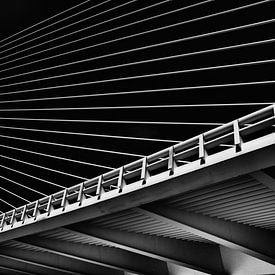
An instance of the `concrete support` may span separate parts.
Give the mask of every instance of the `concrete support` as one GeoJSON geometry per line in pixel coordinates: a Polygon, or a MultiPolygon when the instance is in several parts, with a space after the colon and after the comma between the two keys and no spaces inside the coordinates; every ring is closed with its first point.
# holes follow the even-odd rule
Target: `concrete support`
{"type": "Polygon", "coordinates": [[[142,234],[132,233],[125,231],[113,230],[94,226],[91,224],[88,225],[84,223],[83,224],[79,224],[68,227],[69,229],[86,236],[91,236],[96,240],[106,243],[106,245],[111,245],[122,249],[128,251],[136,253],[156,259],[171,262],[183,266],[208,273],[215,274],[225,274],[221,260],[219,248],[218,246],[205,243],[199,243],[168,238],[142,234]]]}
{"type": "Polygon", "coordinates": [[[113,274],[117,274],[116,271],[125,271],[140,274],[163,275],[168,275],[167,266],[165,262],[134,253],[111,247],[95,245],[89,245],[72,242],[63,241],[51,238],[42,238],[34,236],[32,237],[26,237],[19,240],[21,242],[30,245],[34,247],[41,248],[51,253],[64,256],[70,259],[76,259],[86,263],[94,264],[110,268],[114,270],[113,274]]]}
{"type": "MultiPolygon", "coordinates": [[[[3,266],[17,270],[22,270],[26,272],[27,274],[44,275],[54,274],[67,275],[71,274],[58,268],[54,268],[54,267],[31,261],[22,259],[23,258],[18,258],[13,256],[0,253],[0,261],[3,266]]],[[[20,274],[19,271],[18,274],[20,274]]]]}
{"type": "Polygon", "coordinates": [[[206,273],[191,269],[181,266],[175,264],[170,262],[168,262],[167,265],[168,265],[169,275],[207,275],[210,273],[206,273]]]}
{"type": "Polygon", "coordinates": [[[35,275],[21,270],[10,267],[0,266],[0,274],[11,275],[35,275]]]}
{"type": "Polygon", "coordinates": [[[275,246],[273,245],[275,242],[275,236],[274,232],[249,226],[223,220],[189,212],[185,211],[181,211],[174,208],[164,207],[156,204],[142,207],[138,211],[142,212],[142,213],[178,227],[197,235],[210,240],[219,244],[230,248],[239,250],[249,255],[270,263],[275,264],[275,246]]]}
{"type": "MultiPolygon", "coordinates": [[[[10,247],[3,245],[0,249],[0,254],[4,258],[8,258],[19,264],[28,266],[32,266],[37,267],[38,270],[46,270],[44,274],[67,274],[74,275],[85,274],[108,275],[122,275],[121,271],[118,271],[104,267],[88,263],[83,262],[76,259],[69,259],[61,255],[57,255],[43,250],[39,251],[36,248],[36,252],[30,245],[27,250],[27,248],[14,247],[10,247]]],[[[12,243],[16,244],[20,244],[20,242],[12,241],[12,243]]]]}
{"type": "Polygon", "coordinates": [[[255,274],[275,274],[275,265],[273,265],[240,252],[223,246],[220,247],[221,251],[221,254],[223,261],[225,267],[231,275],[255,274]]]}
{"type": "Polygon", "coordinates": [[[268,175],[264,172],[260,170],[261,171],[257,171],[250,174],[256,180],[275,192],[275,179],[268,175]]]}

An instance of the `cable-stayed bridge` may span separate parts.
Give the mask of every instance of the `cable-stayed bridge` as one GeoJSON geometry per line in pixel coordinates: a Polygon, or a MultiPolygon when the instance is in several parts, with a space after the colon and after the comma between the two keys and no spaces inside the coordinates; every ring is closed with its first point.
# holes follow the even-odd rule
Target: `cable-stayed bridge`
{"type": "Polygon", "coordinates": [[[147,1],[92,1],[76,1],[68,9],[52,14],[24,29],[18,29],[0,40],[0,211],[0,274],[275,274],[274,223],[274,140],[274,1],[147,1]]]}

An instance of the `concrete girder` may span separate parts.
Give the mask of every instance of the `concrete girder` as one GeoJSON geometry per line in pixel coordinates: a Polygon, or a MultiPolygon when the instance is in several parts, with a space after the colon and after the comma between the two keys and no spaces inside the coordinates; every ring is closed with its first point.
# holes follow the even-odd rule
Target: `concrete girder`
{"type": "Polygon", "coordinates": [[[267,187],[271,190],[275,192],[275,179],[270,176],[264,172],[262,171],[255,171],[257,172],[253,172],[249,175],[251,176],[259,182],[266,186],[267,187]]]}
{"type": "MultiPolygon", "coordinates": [[[[3,255],[3,257],[9,257],[15,259],[13,260],[18,262],[48,268],[48,274],[55,274],[58,272],[61,274],[67,274],[74,275],[85,274],[108,275],[122,275],[122,273],[118,271],[100,266],[83,262],[75,259],[69,259],[61,255],[58,255],[41,250],[41,251],[26,249],[18,247],[9,247],[4,245],[0,247],[0,255],[3,255]],[[88,269],[92,272],[87,272],[88,269]],[[51,270],[54,273],[50,273],[51,270]]],[[[23,244],[18,241],[12,241],[13,244],[23,244]]],[[[31,245],[30,248],[34,248],[31,245]]]]}
{"type": "Polygon", "coordinates": [[[37,263],[33,261],[9,255],[9,253],[2,253],[2,250],[0,254],[0,259],[1,265],[3,265],[10,268],[21,270],[27,273],[28,274],[43,275],[47,275],[49,274],[53,275],[57,274],[62,275],[66,275],[73,274],[54,267],[49,265],[45,265],[41,263],[37,263]]]}
{"type": "Polygon", "coordinates": [[[46,251],[57,255],[61,255],[71,259],[76,259],[81,261],[84,263],[89,263],[113,269],[113,274],[120,274],[125,271],[137,274],[164,275],[168,275],[167,264],[164,262],[141,255],[123,250],[118,248],[96,245],[89,245],[55,239],[56,238],[45,238],[34,236],[29,237],[20,238],[19,242],[28,244],[34,247],[41,248],[46,251]]]}
{"type": "Polygon", "coordinates": [[[189,268],[207,273],[216,274],[226,274],[223,269],[219,248],[218,246],[205,243],[186,241],[149,235],[141,234],[118,230],[109,229],[102,227],[97,227],[90,224],[88,225],[83,223],[74,225],[73,225],[63,229],[75,232],[82,235],[91,237],[99,241],[122,249],[128,251],[136,253],[163,261],[171,262],[189,268]]]}
{"type": "Polygon", "coordinates": [[[200,214],[179,210],[175,208],[166,207],[156,204],[152,204],[136,209],[142,213],[178,227],[196,235],[203,237],[216,243],[230,248],[239,250],[242,252],[272,264],[275,264],[275,248],[273,244],[275,243],[275,233],[264,229],[261,229],[250,226],[211,217],[200,214]]]}

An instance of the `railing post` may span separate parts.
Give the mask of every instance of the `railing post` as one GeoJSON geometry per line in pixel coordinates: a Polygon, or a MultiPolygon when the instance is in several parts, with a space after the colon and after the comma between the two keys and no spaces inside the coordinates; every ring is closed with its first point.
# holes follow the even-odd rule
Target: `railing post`
{"type": "Polygon", "coordinates": [[[119,171],[118,184],[118,191],[119,193],[122,192],[123,187],[125,186],[125,182],[123,174],[124,174],[124,166],[122,166],[119,171]]]}
{"type": "Polygon", "coordinates": [[[147,167],[147,157],[144,157],[142,163],[141,176],[142,184],[146,184],[146,181],[149,175],[147,167]]]}
{"type": "Polygon", "coordinates": [[[204,143],[204,135],[202,134],[200,135],[199,136],[199,157],[201,164],[204,164],[206,160],[207,154],[204,143]]]}
{"type": "Polygon", "coordinates": [[[239,121],[238,120],[234,120],[233,123],[234,140],[234,143],[236,151],[237,152],[241,151],[242,147],[242,143],[243,143],[240,133],[239,125],[239,121]]]}
{"type": "Polygon", "coordinates": [[[97,188],[96,193],[97,199],[99,200],[101,196],[104,191],[102,184],[103,182],[103,177],[101,174],[98,178],[97,188]]]}
{"type": "Polygon", "coordinates": [[[50,195],[48,199],[48,201],[46,209],[47,216],[49,216],[51,211],[52,205],[53,195],[50,195]]]}
{"type": "Polygon", "coordinates": [[[25,220],[26,213],[27,207],[27,205],[25,205],[22,211],[21,218],[21,223],[24,224],[25,220]]]}
{"type": "Polygon", "coordinates": [[[173,175],[174,174],[174,170],[176,166],[176,165],[174,157],[174,146],[171,146],[169,149],[168,164],[169,175],[173,175]]]}
{"type": "Polygon", "coordinates": [[[64,211],[66,206],[66,202],[68,191],[67,187],[66,189],[64,189],[61,203],[62,211],[64,211]]]}
{"type": "Polygon", "coordinates": [[[16,209],[13,209],[12,212],[11,219],[10,217],[10,221],[11,229],[13,227],[15,219],[15,215],[16,209]]]}
{"type": "Polygon", "coordinates": [[[38,199],[35,203],[34,210],[33,209],[33,214],[34,222],[37,218],[37,216],[39,209],[38,208],[39,204],[39,200],[38,199]]]}
{"type": "Polygon", "coordinates": [[[79,206],[81,206],[83,197],[84,183],[85,182],[82,182],[79,189],[78,193],[77,202],[79,202],[79,206]]]}
{"type": "Polygon", "coordinates": [[[1,232],[4,228],[5,221],[6,215],[6,213],[2,214],[2,219],[0,223],[1,232]]]}

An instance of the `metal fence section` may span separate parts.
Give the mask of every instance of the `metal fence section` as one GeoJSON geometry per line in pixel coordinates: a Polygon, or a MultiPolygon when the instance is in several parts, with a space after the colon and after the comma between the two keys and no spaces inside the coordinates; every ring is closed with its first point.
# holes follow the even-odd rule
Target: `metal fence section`
{"type": "Polygon", "coordinates": [[[234,147],[236,152],[241,152],[243,144],[273,132],[275,119],[275,104],[221,126],[170,147],[106,173],[66,189],[12,210],[0,215],[0,224],[1,232],[10,229],[16,224],[21,226],[29,219],[35,220],[42,215],[50,216],[53,210],[59,209],[66,210],[66,206],[74,204],[77,207],[81,206],[84,200],[89,200],[100,201],[103,193],[112,192],[114,198],[124,191],[126,187],[134,183],[140,183],[142,185],[146,185],[148,179],[164,172],[171,177],[177,169],[182,169],[195,162],[201,166],[206,165],[208,156],[216,154],[234,147]]]}

